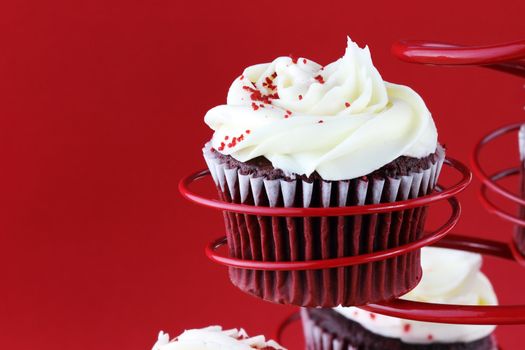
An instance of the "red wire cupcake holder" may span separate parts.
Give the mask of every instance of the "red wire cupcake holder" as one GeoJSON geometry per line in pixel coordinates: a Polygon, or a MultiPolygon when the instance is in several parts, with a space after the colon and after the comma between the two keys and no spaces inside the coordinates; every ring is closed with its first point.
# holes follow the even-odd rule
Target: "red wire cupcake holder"
{"type": "Polygon", "coordinates": [[[207,256],[213,261],[231,268],[264,271],[292,271],[307,270],[312,271],[366,264],[382,261],[404,255],[436,242],[444,237],[456,224],[460,215],[460,204],[454,196],[468,186],[472,177],[469,169],[461,163],[453,159],[446,159],[444,163],[447,167],[451,167],[461,174],[461,178],[455,185],[443,190],[439,187],[431,194],[413,199],[389,203],[372,204],[357,206],[318,208],[312,208],[294,207],[290,208],[257,206],[245,204],[232,203],[209,198],[195,193],[189,188],[192,183],[209,175],[209,171],[200,171],[190,175],[180,181],[179,188],[183,196],[192,201],[201,205],[224,211],[246,214],[270,216],[309,217],[343,216],[387,213],[431,205],[446,199],[451,207],[451,214],[447,221],[437,229],[412,242],[393,248],[344,257],[313,260],[289,261],[267,261],[242,259],[219,254],[217,249],[226,243],[226,238],[222,237],[209,244],[205,251],[207,256]]]}
{"type": "Polygon", "coordinates": [[[314,306],[361,305],[372,301],[377,302],[390,299],[404,294],[416,285],[421,275],[419,261],[419,249],[440,239],[457,223],[460,213],[460,205],[453,196],[465,188],[471,180],[470,169],[455,160],[447,160],[444,164],[457,170],[463,175],[459,183],[443,191],[436,191],[429,195],[402,201],[341,207],[273,207],[234,203],[224,200],[218,200],[199,195],[190,190],[191,183],[208,175],[207,170],[195,173],[180,181],[180,192],[188,199],[199,204],[226,212],[230,220],[226,228],[229,235],[228,239],[221,238],[207,246],[206,255],[213,261],[228,266],[231,282],[244,292],[272,302],[302,306],[314,306]],[[266,258],[250,254],[235,254],[235,248],[249,241],[251,246],[258,243],[262,236],[254,235],[248,239],[241,238],[237,241],[230,231],[233,224],[238,224],[239,217],[230,215],[234,213],[244,220],[250,215],[265,219],[273,229],[276,217],[286,217],[288,227],[289,218],[298,218],[302,221],[306,218],[317,220],[333,217],[338,220],[342,217],[356,216],[356,223],[363,222],[371,224],[366,230],[373,229],[375,215],[380,214],[381,224],[377,226],[384,231],[385,227],[389,230],[390,222],[399,224],[401,215],[406,219],[406,210],[414,211],[414,224],[405,227],[413,231],[411,239],[401,238],[397,244],[385,244],[384,235],[377,247],[366,247],[359,252],[342,255],[334,254],[311,256],[304,246],[298,249],[305,249],[305,256],[298,259],[291,256],[285,258],[279,257],[277,248],[274,258],[266,258]],[[452,214],[448,221],[436,230],[425,236],[419,222],[423,223],[418,213],[425,213],[429,205],[447,199],[452,208],[452,214]],[[226,243],[230,249],[229,254],[221,255],[216,252],[217,248],[226,243]],[[392,271],[391,275],[400,276],[394,280],[382,276],[387,270],[392,271]],[[356,285],[358,274],[364,275],[361,285],[356,285]],[[393,211],[396,215],[396,219],[391,221],[388,219],[393,211]],[[334,273],[338,273],[337,278],[327,278],[334,273]],[[308,284],[308,288],[300,287],[304,283],[308,284]]]}
{"type": "Polygon", "coordinates": [[[390,212],[428,205],[447,199],[452,209],[451,215],[445,224],[418,240],[398,247],[360,255],[340,258],[300,261],[265,261],[245,260],[221,255],[217,252],[218,248],[226,244],[226,237],[222,237],[212,242],[206,247],[205,252],[208,258],[217,263],[230,267],[245,269],[275,271],[313,270],[348,266],[368,263],[392,258],[421,248],[425,246],[436,242],[444,237],[454,226],[458,221],[461,211],[459,203],[453,196],[462,191],[471,182],[471,174],[468,168],[457,160],[447,158],[445,164],[457,170],[462,176],[460,181],[447,189],[435,192],[429,195],[404,201],[357,206],[345,207],[313,208],[284,208],[268,207],[231,203],[205,197],[192,192],[189,187],[192,182],[209,175],[209,171],[200,171],[183,178],[179,184],[179,190],[184,197],[198,204],[215,209],[247,214],[271,216],[298,216],[302,217],[319,216],[329,216],[371,214],[390,212]]]}
{"type": "Polygon", "coordinates": [[[451,198],[466,188],[471,180],[471,172],[463,163],[451,158],[447,158],[444,164],[449,166],[461,173],[462,178],[458,183],[443,191],[435,192],[429,195],[407,200],[388,203],[370,204],[357,206],[339,207],[320,208],[316,207],[273,207],[259,206],[226,202],[216,199],[208,198],[193,192],[189,186],[194,182],[210,175],[209,170],[202,170],[189,175],[182,179],[179,183],[178,188],[183,197],[199,205],[214,209],[231,212],[254,215],[271,216],[306,217],[319,217],[349,215],[368,214],[376,214],[408,209],[433,204],[440,201],[451,198]]]}
{"type": "Polygon", "coordinates": [[[506,220],[518,225],[525,226],[525,220],[520,219],[513,215],[507,213],[498,208],[493,202],[488,199],[487,188],[517,205],[525,205],[525,200],[519,196],[510,192],[496,183],[501,180],[501,179],[519,174],[519,167],[514,167],[500,171],[492,175],[488,175],[483,169],[480,159],[480,155],[483,147],[492,141],[506,134],[518,131],[523,123],[510,124],[512,125],[505,126],[490,133],[481,139],[481,141],[477,144],[472,157],[472,167],[477,177],[482,181],[481,193],[481,198],[483,203],[489,211],[494,213],[506,220]]]}
{"type": "MultiPolygon", "coordinates": [[[[500,128],[488,134],[479,141],[474,150],[471,163],[475,173],[482,183],[480,190],[480,199],[484,207],[491,213],[496,215],[504,220],[520,227],[525,227],[525,220],[514,214],[510,214],[492,201],[489,197],[489,192],[491,191],[518,206],[525,206],[525,199],[509,191],[497,183],[503,179],[520,174],[520,167],[514,167],[502,170],[490,175],[484,170],[480,160],[481,153],[484,147],[491,142],[496,139],[510,133],[517,132],[523,123],[515,123],[500,128]]],[[[515,257],[516,261],[525,267],[525,258],[516,246],[516,242],[514,241],[510,246],[511,250],[515,257]]]]}

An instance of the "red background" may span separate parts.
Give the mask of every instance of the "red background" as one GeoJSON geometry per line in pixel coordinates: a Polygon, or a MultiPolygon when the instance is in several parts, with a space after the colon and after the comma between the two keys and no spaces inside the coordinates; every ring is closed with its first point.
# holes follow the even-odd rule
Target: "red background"
{"type": "MultiPolygon", "coordinates": [[[[407,84],[419,91],[429,105],[450,155],[466,161],[476,140],[484,133],[508,122],[524,120],[524,80],[478,68],[433,68],[400,63],[389,54],[390,43],[402,38],[431,39],[471,44],[494,43],[525,38],[524,1],[439,1],[421,6],[421,1],[391,2],[272,2],[88,1],[21,1],[0,4],[0,301],[0,347],[27,349],[150,349],[160,329],[176,334],[184,329],[220,323],[227,327],[242,326],[252,333],[271,334],[277,324],[292,308],[265,303],[241,293],[229,284],[225,270],[208,262],[202,253],[205,243],[222,233],[221,215],[187,203],[177,194],[176,183],[184,174],[204,166],[199,149],[211,134],[202,121],[206,110],[225,101],[228,84],[248,65],[272,60],[275,56],[292,54],[327,63],[343,55],[347,34],[362,45],[370,45],[375,63],[386,80],[407,84]]],[[[485,212],[476,199],[477,181],[461,196],[465,212],[456,232],[508,239],[511,227],[485,212]]],[[[503,302],[523,301],[524,273],[510,264],[487,260],[486,268],[503,302]]],[[[521,326],[501,327],[498,332],[505,349],[519,349],[521,326]]],[[[515,150],[501,144],[492,154],[494,166],[515,162],[515,150]]],[[[293,349],[298,347],[300,336],[291,334],[287,344],[293,349]]]]}

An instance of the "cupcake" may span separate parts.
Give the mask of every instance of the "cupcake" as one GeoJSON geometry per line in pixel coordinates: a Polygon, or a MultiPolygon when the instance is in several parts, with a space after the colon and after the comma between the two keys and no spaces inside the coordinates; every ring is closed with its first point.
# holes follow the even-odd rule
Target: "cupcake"
{"type": "MultiPolygon", "coordinates": [[[[330,350],[334,349],[349,350],[399,350],[426,350],[497,350],[497,345],[493,332],[496,326],[486,325],[467,325],[421,322],[397,318],[368,312],[355,307],[339,307],[323,309],[301,309],[304,331],[308,350],[330,350]]],[[[422,249],[423,278],[419,285],[401,299],[444,304],[483,305],[497,305],[497,299],[491,284],[487,278],[480,270],[482,259],[479,254],[470,253],[446,249],[428,247],[422,249]]]]}
{"type": "MultiPolygon", "coordinates": [[[[368,48],[361,49],[349,39],[344,57],[324,67],[306,58],[279,57],[272,62],[248,67],[230,86],[226,104],[215,107],[206,113],[205,122],[215,132],[202,151],[222,201],[270,207],[339,207],[399,201],[424,196],[434,189],[444,158],[444,151],[437,141],[437,131],[430,113],[421,97],[409,87],[384,82],[373,64],[368,48]]],[[[300,261],[353,256],[391,248],[414,241],[422,236],[427,208],[421,207],[390,213],[332,217],[271,217],[224,212],[224,218],[230,257],[263,261],[300,261]]],[[[301,271],[261,271],[229,268],[230,280],[243,291],[272,302],[308,306],[360,305],[389,299],[402,295],[415,287],[421,278],[420,250],[388,260],[342,268],[301,271]]]]}
{"type": "Polygon", "coordinates": [[[170,341],[169,334],[160,331],[157,342],[153,346],[152,350],[203,350],[207,349],[212,350],[251,350],[255,349],[264,350],[287,350],[272,340],[266,340],[264,336],[260,335],[255,337],[249,337],[245,331],[241,328],[240,330],[236,329],[224,330],[219,326],[211,326],[206,328],[187,330],[177,337],[170,341]]]}

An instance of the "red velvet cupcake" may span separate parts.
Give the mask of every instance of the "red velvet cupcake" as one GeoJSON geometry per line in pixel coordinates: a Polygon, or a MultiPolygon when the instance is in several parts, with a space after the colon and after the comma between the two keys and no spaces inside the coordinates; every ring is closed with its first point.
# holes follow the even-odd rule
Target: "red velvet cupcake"
{"type": "MultiPolygon", "coordinates": [[[[306,349],[311,350],[463,350],[498,350],[497,342],[493,333],[496,326],[486,325],[465,325],[422,322],[386,316],[365,311],[355,307],[338,307],[334,309],[326,308],[301,309],[301,313],[306,342],[306,349]]],[[[436,248],[423,248],[422,252],[423,278],[420,284],[402,299],[448,304],[479,305],[497,305],[497,299],[490,282],[480,270],[482,260],[480,255],[466,252],[436,248]]]]}
{"type": "MultiPolygon", "coordinates": [[[[431,115],[420,96],[408,87],[384,82],[372,63],[368,48],[361,49],[349,39],[345,55],[340,59],[324,67],[304,58],[279,57],[271,63],[252,66],[233,82],[228,95],[227,104],[213,108],[206,114],[205,121],[215,131],[212,139],[204,148],[204,156],[218,189],[221,199],[230,202],[276,207],[338,207],[391,202],[424,196],[434,189],[444,158],[444,151],[437,141],[437,132],[431,115]]],[[[272,217],[230,213],[224,213],[230,255],[237,258],[267,261],[299,261],[351,256],[387,249],[411,242],[422,236],[426,215],[426,206],[392,213],[331,217],[272,217]]],[[[349,267],[310,271],[260,271],[230,268],[230,277],[233,283],[245,292],[273,302],[310,306],[358,305],[390,299],[402,295],[416,286],[421,277],[420,252],[416,251],[389,260],[349,267]]]]}

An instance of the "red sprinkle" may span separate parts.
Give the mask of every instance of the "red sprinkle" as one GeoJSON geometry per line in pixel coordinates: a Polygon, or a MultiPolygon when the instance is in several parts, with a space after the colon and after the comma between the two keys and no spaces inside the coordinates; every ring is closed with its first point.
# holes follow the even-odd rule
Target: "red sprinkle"
{"type": "Polygon", "coordinates": [[[410,332],[411,326],[410,324],[405,324],[403,328],[406,333],[410,332]]]}
{"type": "Polygon", "coordinates": [[[275,78],[274,77],[274,74],[276,77],[276,73],[274,73],[270,79],[270,77],[266,77],[265,80],[262,85],[266,87],[271,90],[276,90],[277,87],[274,85],[273,84],[272,78],[275,78]]]}
{"type": "Polygon", "coordinates": [[[375,320],[376,316],[374,313],[370,313],[370,318],[373,320],[375,320]]]}
{"type": "Polygon", "coordinates": [[[428,334],[427,339],[429,340],[433,340],[433,335],[432,334],[428,334]]]}
{"type": "Polygon", "coordinates": [[[298,62],[298,58],[291,56],[290,56],[292,60],[293,65],[294,64],[297,64],[298,62]]]}
{"type": "Polygon", "coordinates": [[[322,84],[325,83],[324,79],[321,75],[317,75],[314,79],[316,79],[318,82],[322,84]]]}
{"type": "Polygon", "coordinates": [[[275,72],[270,76],[275,79],[277,77],[277,73],[275,72]]]}
{"type": "Polygon", "coordinates": [[[290,117],[287,113],[286,115],[284,115],[285,120],[286,119],[290,117]]]}
{"type": "Polygon", "coordinates": [[[286,113],[290,115],[293,113],[289,110],[286,110],[286,113]]]}
{"type": "Polygon", "coordinates": [[[254,88],[252,88],[248,86],[243,86],[243,89],[248,91],[251,92],[250,97],[252,101],[262,102],[267,104],[271,104],[271,99],[273,99],[278,98],[278,97],[277,93],[270,95],[264,95],[258,90],[254,88]]]}
{"type": "Polygon", "coordinates": [[[345,106],[348,107],[350,107],[351,104],[349,102],[345,102],[345,106]]]}
{"type": "Polygon", "coordinates": [[[299,100],[302,100],[304,98],[302,97],[304,96],[300,95],[298,96],[299,100]]]}
{"type": "Polygon", "coordinates": [[[319,120],[318,123],[320,124],[325,122],[323,120],[319,120]]]}
{"type": "Polygon", "coordinates": [[[255,111],[259,109],[259,106],[256,105],[255,102],[252,102],[251,107],[252,105],[252,107],[255,111]]]}
{"type": "Polygon", "coordinates": [[[249,129],[245,131],[246,134],[250,134],[251,130],[250,131],[249,129]]]}
{"type": "Polygon", "coordinates": [[[232,140],[232,142],[228,144],[228,147],[235,147],[237,143],[238,140],[237,137],[233,137],[232,140]]]}
{"type": "Polygon", "coordinates": [[[307,62],[307,60],[303,58],[303,63],[306,64],[307,62]]]}
{"type": "MultiPolygon", "coordinates": [[[[219,148],[217,149],[220,151],[225,150],[223,149],[227,146],[229,148],[235,147],[239,142],[244,141],[244,134],[240,134],[240,136],[236,137],[232,137],[232,140],[227,145],[223,142],[221,142],[221,144],[219,148]]],[[[227,139],[230,137],[226,136],[225,139],[227,139]]]]}
{"type": "Polygon", "coordinates": [[[271,81],[270,77],[266,77],[265,80],[265,82],[268,87],[268,88],[273,89],[276,87],[272,84],[272,79],[271,81]]]}
{"type": "Polygon", "coordinates": [[[224,140],[228,140],[229,138],[229,136],[226,136],[225,135],[224,140]]]}
{"type": "Polygon", "coordinates": [[[240,78],[240,80],[243,80],[244,79],[244,75],[241,75],[240,78]]]}

